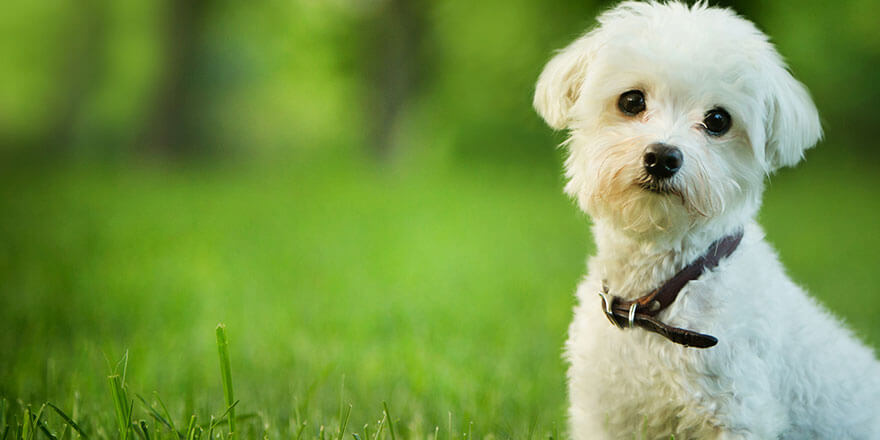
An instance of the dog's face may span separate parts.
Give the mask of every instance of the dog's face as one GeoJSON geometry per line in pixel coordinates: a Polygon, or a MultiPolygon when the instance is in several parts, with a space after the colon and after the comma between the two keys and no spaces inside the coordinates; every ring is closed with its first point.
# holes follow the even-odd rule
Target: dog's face
{"type": "Polygon", "coordinates": [[[794,165],[822,135],[817,112],[805,88],[789,74],[781,58],[760,30],[728,10],[678,4],[638,3],[626,2],[599,17],[599,26],[561,51],[547,64],[536,85],[535,107],[552,128],[569,130],[566,189],[592,217],[612,222],[613,227],[635,234],[684,232],[697,225],[711,222],[740,221],[754,214],[759,206],[764,176],[782,166],[794,165]]]}

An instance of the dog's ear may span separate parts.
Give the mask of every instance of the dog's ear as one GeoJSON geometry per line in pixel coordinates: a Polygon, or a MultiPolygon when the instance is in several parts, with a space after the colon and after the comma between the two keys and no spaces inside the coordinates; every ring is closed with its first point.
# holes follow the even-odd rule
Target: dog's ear
{"type": "Polygon", "coordinates": [[[767,118],[765,122],[766,140],[765,161],[769,172],[782,167],[795,165],[802,159],[805,150],[815,145],[822,138],[822,129],[817,109],[804,85],[795,79],[780,60],[767,72],[767,78],[770,82],[769,98],[765,102],[767,118]]]}
{"type": "Polygon", "coordinates": [[[588,63],[590,59],[593,45],[591,35],[587,34],[576,40],[565,48],[559,51],[547,64],[540,75],[536,87],[533,104],[537,111],[550,127],[558,130],[568,127],[570,111],[579,97],[581,86],[584,80],[588,63]]]}

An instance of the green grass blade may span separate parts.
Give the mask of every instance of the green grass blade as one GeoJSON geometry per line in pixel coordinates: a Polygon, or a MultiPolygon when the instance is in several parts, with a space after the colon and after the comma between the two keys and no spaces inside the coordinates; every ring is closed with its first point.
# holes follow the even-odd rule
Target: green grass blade
{"type": "Polygon", "coordinates": [[[136,423],[132,423],[131,425],[131,429],[140,440],[146,440],[146,435],[142,430],[140,426],[136,423]]]}
{"type": "Polygon", "coordinates": [[[31,432],[32,428],[31,427],[31,414],[29,408],[25,408],[24,410],[22,428],[21,436],[20,436],[22,440],[31,440],[33,436],[31,432]]]}
{"type": "Polygon", "coordinates": [[[30,414],[31,420],[26,424],[30,427],[28,431],[28,436],[32,438],[35,437],[38,430],[44,434],[48,438],[52,440],[57,440],[57,437],[49,431],[47,425],[42,420],[42,414],[44,409],[46,405],[44,404],[36,414],[30,414]]]}
{"type": "Polygon", "coordinates": [[[305,422],[303,422],[297,432],[296,439],[296,440],[300,440],[303,433],[307,425],[307,423],[305,422]]]}
{"type": "Polygon", "coordinates": [[[190,421],[186,431],[186,439],[190,440],[194,439],[196,426],[196,416],[192,415],[190,419],[190,421]]]}
{"type": "Polygon", "coordinates": [[[35,428],[40,428],[40,430],[44,430],[46,434],[54,438],[54,435],[48,432],[48,430],[43,427],[41,422],[43,413],[46,406],[44,403],[40,408],[36,414],[32,415],[33,419],[34,430],[33,430],[31,435],[36,436],[37,429],[35,428]]]}
{"type": "Polygon", "coordinates": [[[383,417],[379,422],[378,426],[377,427],[377,431],[375,435],[374,440],[378,440],[379,439],[384,427],[385,422],[387,418],[387,413],[383,413],[383,417]]]}
{"type": "Polygon", "coordinates": [[[151,440],[148,427],[145,420],[140,420],[139,425],[140,428],[144,435],[145,439],[146,440],[151,440]]]}
{"type": "Polygon", "coordinates": [[[111,397],[113,401],[120,439],[124,440],[128,439],[130,420],[130,409],[127,405],[127,401],[124,390],[122,388],[119,375],[115,374],[107,377],[110,385],[111,397]]]}
{"type": "Polygon", "coordinates": [[[337,439],[342,440],[344,436],[350,416],[352,408],[352,406],[350,403],[346,412],[340,420],[340,424],[339,433],[337,439]]]}
{"type": "Polygon", "coordinates": [[[227,416],[227,415],[231,417],[233,413],[235,407],[240,401],[235,401],[232,405],[227,408],[217,419],[212,416],[212,420],[209,426],[212,430],[216,426],[220,424],[227,416]]]}
{"type": "MultiPolygon", "coordinates": [[[[152,417],[158,422],[162,424],[167,428],[178,435],[180,438],[180,433],[175,429],[173,423],[165,417],[154,408],[139,394],[134,394],[138,399],[147,410],[152,417]]],[[[167,416],[167,410],[165,410],[166,414],[167,416]]]]}
{"type": "Polygon", "coordinates": [[[128,436],[128,432],[130,432],[130,427],[134,424],[132,424],[132,420],[131,418],[133,414],[134,401],[130,400],[129,402],[128,400],[127,413],[127,421],[126,426],[129,430],[126,435],[127,436],[128,436]]]}
{"type": "Polygon", "coordinates": [[[226,405],[229,409],[229,430],[230,438],[235,438],[235,424],[234,401],[235,403],[231,374],[231,365],[228,346],[228,340],[225,325],[221,323],[216,327],[216,333],[222,380],[226,405]]]}
{"type": "Polygon", "coordinates": [[[172,431],[176,432],[179,438],[183,438],[183,435],[177,430],[172,418],[164,403],[158,394],[158,392],[154,392],[154,396],[159,404],[159,405],[163,412],[164,418],[170,426],[172,431]]]}
{"type": "Polygon", "coordinates": [[[123,371],[121,379],[121,386],[124,387],[126,382],[127,366],[128,365],[129,353],[128,349],[126,349],[122,361],[123,371]]]}
{"type": "Polygon", "coordinates": [[[75,431],[84,439],[89,439],[88,435],[81,429],[75,421],[59,408],[51,402],[47,402],[47,405],[52,409],[65,421],[66,425],[71,427],[75,431]]]}
{"type": "Polygon", "coordinates": [[[387,402],[383,401],[383,405],[387,420],[389,430],[391,437],[392,440],[396,440],[393,423],[392,417],[388,408],[387,402]]]}

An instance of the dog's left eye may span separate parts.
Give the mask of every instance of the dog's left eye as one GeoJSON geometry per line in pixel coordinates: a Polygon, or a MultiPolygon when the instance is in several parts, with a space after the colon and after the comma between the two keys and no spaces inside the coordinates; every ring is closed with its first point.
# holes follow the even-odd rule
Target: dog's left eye
{"type": "Polygon", "coordinates": [[[713,136],[720,136],[727,132],[731,125],[731,118],[728,112],[722,108],[715,108],[706,113],[703,123],[708,133],[713,136]]]}
{"type": "Polygon", "coordinates": [[[629,116],[633,116],[638,114],[645,110],[646,106],[644,94],[638,90],[632,90],[624,93],[619,97],[618,104],[618,108],[625,114],[629,116]]]}

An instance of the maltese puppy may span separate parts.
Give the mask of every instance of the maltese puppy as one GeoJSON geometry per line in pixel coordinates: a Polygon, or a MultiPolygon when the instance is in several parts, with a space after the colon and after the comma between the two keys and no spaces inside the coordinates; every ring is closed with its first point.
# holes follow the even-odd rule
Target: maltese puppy
{"type": "Polygon", "coordinates": [[[823,136],[817,111],[805,87],[793,78],[766,35],[732,11],[704,4],[625,2],[598,17],[599,26],[558,52],[540,74],[533,105],[551,128],[568,130],[565,190],[592,219],[597,254],[588,261],[588,276],[580,283],[566,350],[569,367],[570,427],[574,439],[853,439],[880,439],[880,366],[872,351],[788,278],[755,219],[767,175],[784,166],[793,166],[823,136]]]}

